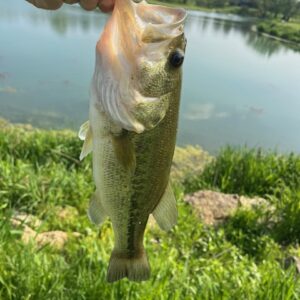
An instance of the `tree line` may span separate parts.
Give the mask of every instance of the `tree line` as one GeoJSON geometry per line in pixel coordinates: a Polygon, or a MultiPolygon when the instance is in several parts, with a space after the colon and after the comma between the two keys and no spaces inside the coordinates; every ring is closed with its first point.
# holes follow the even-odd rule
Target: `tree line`
{"type": "Polygon", "coordinates": [[[204,7],[213,8],[220,8],[228,6],[237,6],[245,8],[251,8],[256,9],[259,16],[263,18],[270,17],[275,17],[281,16],[284,21],[288,21],[294,16],[300,13],[300,0],[164,0],[164,2],[176,3],[187,4],[191,4],[204,7]]]}

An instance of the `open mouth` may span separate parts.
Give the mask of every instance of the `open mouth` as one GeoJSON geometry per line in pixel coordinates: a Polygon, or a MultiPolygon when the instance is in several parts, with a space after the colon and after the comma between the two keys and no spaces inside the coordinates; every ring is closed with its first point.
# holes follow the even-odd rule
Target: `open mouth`
{"type": "Polygon", "coordinates": [[[185,20],[187,14],[185,10],[180,8],[175,8],[167,7],[159,5],[149,5],[143,1],[139,4],[137,4],[137,8],[136,10],[137,14],[142,21],[149,24],[155,25],[174,26],[178,26],[182,24],[185,20]]]}
{"type": "Polygon", "coordinates": [[[143,29],[143,42],[148,43],[158,42],[173,38],[183,33],[183,25],[185,21],[187,14],[185,10],[180,8],[175,8],[167,7],[159,5],[151,5],[143,1],[135,5],[136,18],[138,22],[143,29]]]}

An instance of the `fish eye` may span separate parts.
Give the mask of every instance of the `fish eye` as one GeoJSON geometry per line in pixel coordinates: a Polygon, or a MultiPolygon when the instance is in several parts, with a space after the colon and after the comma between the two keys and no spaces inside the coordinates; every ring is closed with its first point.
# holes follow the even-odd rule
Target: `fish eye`
{"type": "Polygon", "coordinates": [[[179,50],[175,50],[175,51],[171,53],[169,60],[170,63],[173,67],[178,68],[183,64],[184,58],[184,54],[179,50]]]}

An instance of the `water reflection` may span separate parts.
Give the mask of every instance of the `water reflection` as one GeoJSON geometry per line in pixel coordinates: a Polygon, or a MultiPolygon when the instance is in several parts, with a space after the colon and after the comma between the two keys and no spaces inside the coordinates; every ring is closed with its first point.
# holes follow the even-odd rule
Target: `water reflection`
{"type": "Polygon", "coordinates": [[[70,10],[76,9],[81,10],[81,8],[77,8],[64,9],[59,11],[55,14],[51,14],[48,19],[49,23],[56,32],[60,34],[66,34],[70,28],[71,31],[79,27],[83,32],[87,32],[96,29],[98,30],[103,27],[106,21],[107,17],[99,12],[83,13],[70,13],[70,10]],[[98,16],[101,14],[101,17],[98,16]]]}
{"type": "Polygon", "coordinates": [[[0,72],[0,80],[6,80],[8,78],[9,74],[6,72],[0,72]]]}
{"type": "Polygon", "coordinates": [[[184,118],[190,121],[208,120],[214,118],[226,118],[230,117],[230,116],[229,112],[222,111],[218,111],[218,110],[215,105],[216,104],[209,103],[205,103],[203,104],[193,105],[189,105],[187,110],[184,114],[184,118]]]}
{"type": "MultiPolygon", "coordinates": [[[[281,51],[288,51],[287,45],[281,42],[262,35],[257,34],[253,30],[254,21],[251,19],[241,19],[233,21],[227,18],[225,19],[220,18],[216,19],[211,19],[210,17],[201,15],[197,17],[194,13],[188,20],[187,25],[188,28],[192,26],[196,22],[199,28],[201,28],[201,33],[204,33],[208,28],[213,29],[214,33],[222,32],[226,36],[233,32],[239,33],[241,37],[245,40],[246,44],[258,53],[258,54],[269,57],[281,51]]],[[[293,49],[296,51],[298,49],[293,49]]]]}
{"type": "Polygon", "coordinates": [[[30,22],[36,26],[40,26],[49,24],[56,33],[63,35],[70,31],[80,28],[84,32],[96,29],[102,28],[106,22],[108,17],[106,14],[102,14],[99,10],[88,12],[83,11],[78,5],[65,5],[57,11],[46,11],[37,9],[24,1],[17,6],[13,5],[13,1],[10,3],[0,3],[0,20],[5,20],[11,23],[24,19],[30,22]]]}
{"type": "Polygon", "coordinates": [[[265,56],[270,57],[280,51],[286,51],[287,49],[278,41],[276,41],[264,36],[259,36],[255,33],[249,32],[251,33],[247,34],[246,40],[247,44],[255,50],[260,54],[265,56]]]}
{"type": "MultiPolygon", "coordinates": [[[[18,4],[18,7],[8,3],[4,6],[2,2],[0,13],[0,20],[7,19],[10,23],[23,18],[31,21],[36,26],[45,25],[47,22],[55,32],[61,35],[65,35],[69,31],[73,31],[79,28],[81,31],[86,32],[96,29],[98,30],[103,27],[107,20],[108,16],[97,10],[92,12],[85,12],[77,5],[70,6],[65,5],[57,11],[51,12],[38,10],[25,3],[18,4]]],[[[230,34],[232,31],[240,33],[245,40],[248,46],[262,55],[270,57],[280,51],[286,50],[286,46],[279,42],[264,36],[258,35],[250,30],[254,23],[253,18],[248,18],[237,16],[221,14],[197,12],[189,12],[189,17],[186,24],[186,30],[196,25],[202,32],[206,31],[208,27],[212,28],[216,33],[221,31],[226,35],[230,34]]]]}

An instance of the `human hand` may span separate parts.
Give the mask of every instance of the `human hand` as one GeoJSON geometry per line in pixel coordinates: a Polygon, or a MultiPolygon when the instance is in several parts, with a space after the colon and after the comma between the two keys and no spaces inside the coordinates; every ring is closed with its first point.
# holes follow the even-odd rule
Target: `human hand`
{"type": "Polygon", "coordinates": [[[112,11],[114,6],[115,0],[26,0],[35,6],[39,8],[50,10],[55,10],[61,7],[63,3],[70,4],[79,3],[84,9],[89,10],[93,10],[97,8],[95,7],[99,7],[103,12],[110,12],[112,11]]]}

